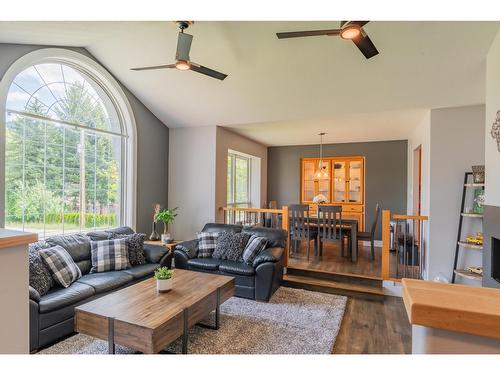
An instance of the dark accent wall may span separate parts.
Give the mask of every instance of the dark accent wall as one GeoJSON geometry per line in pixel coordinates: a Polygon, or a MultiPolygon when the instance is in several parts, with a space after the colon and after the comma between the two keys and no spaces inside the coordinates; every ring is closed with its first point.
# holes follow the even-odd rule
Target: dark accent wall
{"type": "MultiPolygon", "coordinates": [[[[367,231],[374,218],[376,203],[380,203],[383,209],[389,209],[394,212],[406,213],[407,207],[407,140],[396,141],[367,142],[359,143],[329,144],[323,146],[323,153],[325,157],[343,156],[365,156],[365,207],[366,213],[365,218],[367,231]]],[[[303,146],[281,146],[268,148],[268,201],[276,200],[279,206],[287,204],[298,203],[300,199],[300,159],[307,157],[319,157],[319,145],[305,145],[303,146]]],[[[376,238],[381,240],[381,226],[379,217],[376,238]]]]}
{"type": "MultiPolygon", "coordinates": [[[[158,203],[165,207],[168,202],[168,165],[169,143],[169,128],[157,118],[117,79],[130,102],[135,118],[137,130],[137,160],[136,164],[137,184],[136,231],[150,234],[153,209],[153,204],[158,203]]],[[[89,57],[100,63],[85,48],[77,48],[53,46],[46,46],[11,44],[0,44],[0,80],[9,67],[18,59],[26,54],[39,49],[53,47],[70,49],[89,57]]]]}

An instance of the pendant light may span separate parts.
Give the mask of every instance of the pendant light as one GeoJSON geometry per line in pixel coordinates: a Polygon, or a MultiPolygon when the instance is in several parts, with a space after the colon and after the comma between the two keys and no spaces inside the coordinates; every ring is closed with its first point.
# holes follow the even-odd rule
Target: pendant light
{"type": "Polygon", "coordinates": [[[326,136],[326,133],[322,132],[320,134],[319,132],[320,140],[320,158],[318,168],[314,175],[314,178],[319,180],[320,179],[328,179],[329,177],[328,173],[327,172],[326,167],[323,166],[322,153],[322,139],[325,134],[326,136]]]}

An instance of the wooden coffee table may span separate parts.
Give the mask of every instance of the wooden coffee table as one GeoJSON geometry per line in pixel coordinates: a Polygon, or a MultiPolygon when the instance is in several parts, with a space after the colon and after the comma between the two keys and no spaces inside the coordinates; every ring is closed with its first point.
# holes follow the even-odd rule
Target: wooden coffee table
{"type": "Polygon", "coordinates": [[[215,310],[215,325],[207,328],[218,329],[220,320],[220,304],[234,295],[235,285],[234,278],[220,275],[176,269],[173,278],[173,289],[165,293],[157,292],[155,279],[151,278],[82,305],[75,309],[75,331],[87,335],[108,341],[109,353],[114,355],[115,349],[115,343],[145,353],[159,353],[180,336],[183,336],[182,353],[187,353],[188,332],[189,328],[198,323],[211,312],[215,310]]]}

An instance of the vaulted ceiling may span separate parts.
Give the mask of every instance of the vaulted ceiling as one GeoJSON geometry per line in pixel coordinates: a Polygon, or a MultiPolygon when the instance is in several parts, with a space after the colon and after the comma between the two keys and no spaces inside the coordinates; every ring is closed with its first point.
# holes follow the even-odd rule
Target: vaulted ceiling
{"type": "Polygon", "coordinates": [[[177,38],[177,26],[171,22],[0,22],[0,42],[85,47],[125,85],[161,120],[170,127],[219,125],[231,127],[247,136],[268,144],[294,144],[304,142],[304,135],[313,133],[319,129],[338,133],[339,139],[374,140],[401,137],[419,121],[423,109],[483,103],[485,94],[485,58],[491,42],[499,27],[498,22],[371,22],[364,27],[381,53],[367,61],[351,42],[333,37],[318,37],[278,40],[275,33],[281,31],[333,28],[338,27],[338,21],[327,22],[197,22],[186,31],[194,36],[191,51],[191,60],[230,75],[223,82],[188,71],[166,70],[134,72],[131,67],[172,63],[174,58],[177,38]],[[279,132],[292,130],[286,141],[274,139],[279,132]]]}

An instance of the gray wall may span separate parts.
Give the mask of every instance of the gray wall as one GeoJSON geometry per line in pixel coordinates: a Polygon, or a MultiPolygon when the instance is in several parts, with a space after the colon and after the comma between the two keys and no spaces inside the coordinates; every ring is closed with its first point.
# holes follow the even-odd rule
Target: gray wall
{"type": "MultiPolygon", "coordinates": [[[[456,242],[462,193],[464,173],[471,170],[471,165],[484,165],[485,149],[484,129],[485,123],[485,106],[481,105],[437,109],[431,110],[431,129],[430,133],[431,153],[430,176],[430,196],[428,262],[428,279],[433,280],[435,276],[441,273],[451,280],[456,242]]],[[[482,262],[482,256],[481,251],[462,247],[458,264],[459,269],[469,266],[480,266],[482,262]]],[[[482,231],[480,220],[467,218],[463,222],[463,239],[467,235],[482,231]]],[[[465,207],[473,207],[473,189],[469,189],[469,193],[466,198],[465,207]]],[[[457,278],[457,282],[478,285],[480,283],[462,278],[457,278]]]]}
{"type": "MultiPolygon", "coordinates": [[[[169,139],[169,129],[158,119],[125,87],[120,84],[129,101],[135,116],[137,131],[137,188],[136,231],[148,233],[151,231],[153,204],[158,203],[166,207],[168,200],[168,161],[169,139]]],[[[0,44],[0,80],[11,64],[24,55],[35,50],[54,46],[20,45],[14,44],[0,44]]],[[[75,48],[59,47],[70,49],[97,60],[85,48],[75,48]]]]}
{"type": "MultiPolygon", "coordinates": [[[[365,192],[366,228],[370,225],[374,218],[374,211],[376,203],[380,203],[383,209],[389,209],[394,212],[406,214],[407,200],[407,140],[400,141],[390,141],[336,144],[328,144],[323,146],[323,153],[325,157],[336,156],[365,156],[366,160],[365,169],[365,192]]],[[[306,157],[319,157],[319,145],[306,145],[303,146],[268,147],[268,200],[276,200],[279,206],[286,204],[298,203],[300,199],[300,159],[306,157]]],[[[381,240],[381,226],[379,221],[376,238],[381,240]]]]}

